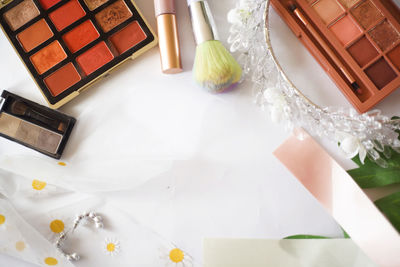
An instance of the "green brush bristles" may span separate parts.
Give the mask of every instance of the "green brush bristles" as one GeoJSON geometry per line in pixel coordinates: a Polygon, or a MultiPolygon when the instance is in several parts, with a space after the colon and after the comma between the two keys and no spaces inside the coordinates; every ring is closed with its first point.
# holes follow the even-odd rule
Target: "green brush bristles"
{"type": "Polygon", "coordinates": [[[232,88],[241,80],[242,70],[240,66],[233,57],[222,44],[221,41],[213,40],[204,42],[197,46],[194,67],[194,78],[200,85],[209,91],[215,93],[219,93],[232,88]]]}

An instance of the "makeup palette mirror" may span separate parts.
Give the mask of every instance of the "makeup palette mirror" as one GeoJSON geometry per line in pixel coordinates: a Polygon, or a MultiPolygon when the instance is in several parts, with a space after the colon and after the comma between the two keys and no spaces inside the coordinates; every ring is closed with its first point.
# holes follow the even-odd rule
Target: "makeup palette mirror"
{"type": "Polygon", "coordinates": [[[353,107],[360,113],[364,113],[376,107],[388,114],[399,114],[400,88],[400,6],[399,0],[270,0],[274,9],[270,9],[269,17],[271,40],[277,58],[290,79],[307,97],[320,106],[332,106],[353,107]]]}

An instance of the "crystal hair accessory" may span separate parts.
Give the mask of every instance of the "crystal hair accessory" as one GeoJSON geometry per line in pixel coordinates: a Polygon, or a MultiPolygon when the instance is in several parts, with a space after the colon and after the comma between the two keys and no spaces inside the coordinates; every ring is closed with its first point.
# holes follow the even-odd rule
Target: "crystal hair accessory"
{"type": "Polygon", "coordinates": [[[382,114],[380,110],[373,110],[360,115],[354,108],[334,107],[320,107],[307,98],[292,82],[282,68],[276,56],[271,43],[269,16],[271,0],[241,0],[235,9],[231,10],[228,15],[228,20],[231,24],[229,40],[231,52],[239,52],[238,61],[242,66],[245,74],[252,80],[255,97],[255,102],[268,112],[273,120],[277,122],[284,122],[287,129],[291,130],[295,127],[302,127],[314,135],[321,136],[337,143],[343,141],[343,136],[347,136],[346,140],[352,143],[348,146],[340,146],[344,153],[348,158],[356,152],[363,163],[366,156],[382,167],[388,167],[386,159],[391,157],[389,147],[400,154],[400,142],[396,131],[400,129],[400,120],[391,118],[382,114]],[[350,149],[355,151],[346,151],[350,149]]]}

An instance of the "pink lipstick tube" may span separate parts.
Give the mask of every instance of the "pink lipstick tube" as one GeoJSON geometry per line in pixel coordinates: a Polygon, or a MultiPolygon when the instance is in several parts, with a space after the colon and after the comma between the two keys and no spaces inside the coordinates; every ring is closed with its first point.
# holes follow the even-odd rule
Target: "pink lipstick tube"
{"type": "Polygon", "coordinates": [[[169,74],[173,74],[178,73],[182,71],[182,67],[180,49],[177,24],[175,4],[175,0],[154,0],[155,8],[155,12],[157,20],[157,24],[159,40],[159,44],[161,60],[161,65],[163,73],[169,74]]]}

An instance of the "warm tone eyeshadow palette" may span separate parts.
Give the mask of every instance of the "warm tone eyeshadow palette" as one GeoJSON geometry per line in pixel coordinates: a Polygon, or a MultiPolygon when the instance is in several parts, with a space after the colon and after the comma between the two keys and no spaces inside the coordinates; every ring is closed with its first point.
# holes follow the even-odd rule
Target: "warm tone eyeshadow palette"
{"type": "Polygon", "coordinates": [[[0,100],[0,136],[16,142],[53,158],[59,159],[62,154],[76,121],[75,119],[60,112],[38,104],[18,96],[7,91],[3,91],[0,100]]]}
{"type": "Polygon", "coordinates": [[[399,7],[391,0],[272,0],[273,6],[301,41],[308,49],[333,80],[341,91],[359,112],[366,112],[400,86],[400,14],[399,7]]]}
{"type": "Polygon", "coordinates": [[[95,81],[104,76],[110,71],[123,62],[129,59],[134,58],[156,45],[156,38],[149,26],[136,7],[134,3],[129,0],[13,0],[0,9],[0,22],[3,29],[52,108],[57,108],[71,100],[95,81]]]}

